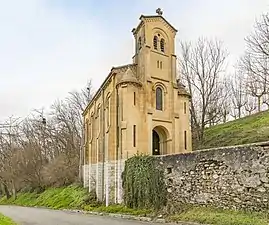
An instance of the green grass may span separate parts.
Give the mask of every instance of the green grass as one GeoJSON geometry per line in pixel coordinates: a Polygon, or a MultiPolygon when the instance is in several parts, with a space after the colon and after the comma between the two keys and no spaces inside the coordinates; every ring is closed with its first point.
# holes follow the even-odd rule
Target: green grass
{"type": "Polygon", "coordinates": [[[9,218],[1,214],[0,215],[0,224],[3,225],[16,225],[16,223],[14,222],[9,218]]]}
{"type": "Polygon", "coordinates": [[[45,207],[53,209],[82,209],[87,211],[91,211],[107,213],[119,213],[132,215],[143,216],[149,215],[153,210],[145,210],[141,209],[137,210],[128,208],[122,205],[112,205],[108,207],[103,206],[101,203],[95,202],[89,202],[89,195],[88,190],[78,186],[71,185],[71,186],[60,188],[50,188],[39,194],[35,193],[18,193],[16,200],[13,197],[9,199],[4,198],[0,199],[0,204],[11,205],[27,206],[31,207],[36,206],[45,207]]]}
{"type": "Polygon", "coordinates": [[[200,223],[204,224],[223,225],[268,225],[269,221],[266,215],[265,214],[257,213],[244,212],[228,210],[223,210],[214,208],[194,207],[193,207],[177,215],[170,216],[170,220],[174,222],[179,221],[197,222],[200,223]]]}
{"type": "MultiPolygon", "coordinates": [[[[87,190],[81,187],[72,185],[64,188],[50,188],[39,194],[35,193],[19,193],[16,199],[12,198],[8,199],[4,198],[0,199],[0,204],[4,204],[26,206],[37,206],[46,207],[54,209],[76,209],[106,213],[115,213],[132,215],[137,216],[146,216],[153,217],[158,214],[152,210],[144,209],[131,209],[121,205],[111,205],[107,207],[97,202],[89,202],[89,194],[87,190]]],[[[269,221],[265,214],[257,213],[244,212],[211,208],[198,207],[190,206],[186,206],[183,212],[173,215],[168,216],[168,219],[172,221],[187,221],[217,225],[268,225],[269,221]]],[[[0,225],[13,225],[12,221],[0,214],[0,225]]]]}
{"type": "Polygon", "coordinates": [[[88,194],[86,189],[76,186],[68,186],[70,187],[56,188],[50,188],[39,194],[35,193],[19,193],[16,199],[12,198],[8,199],[4,198],[0,199],[0,204],[11,204],[23,206],[39,206],[51,208],[56,209],[77,209],[83,207],[84,204],[86,204],[86,199],[88,194]]]}
{"type": "Polygon", "coordinates": [[[205,132],[204,141],[202,145],[195,144],[195,149],[203,149],[207,148],[227,146],[245,144],[257,142],[268,141],[269,139],[269,110],[262,112],[249,116],[229,122],[211,127],[206,129],[205,132]]]}

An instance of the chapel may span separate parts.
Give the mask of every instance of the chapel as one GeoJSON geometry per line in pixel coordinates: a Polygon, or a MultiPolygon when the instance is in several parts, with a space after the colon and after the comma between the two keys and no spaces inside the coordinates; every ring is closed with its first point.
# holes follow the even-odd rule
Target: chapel
{"type": "Polygon", "coordinates": [[[124,161],[137,153],[142,153],[152,155],[160,155],[184,153],[192,151],[189,105],[190,97],[181,81],[181,76],[177,72],[177,58],[175,54],[175,39],[177,31],[163,16],[161,10],[157,9],[155,15],[141,15],[139,24],[132,31],[134,39],[135,50],[131,64],[112,67],[106,78],[86,108],[83,113],[84,121],[84,185],[89,187],[89,191],[96,190],[97,195],[100,200],[106,199],[106,202],[121,203],[121,173],[124,168],[124,161]]]}

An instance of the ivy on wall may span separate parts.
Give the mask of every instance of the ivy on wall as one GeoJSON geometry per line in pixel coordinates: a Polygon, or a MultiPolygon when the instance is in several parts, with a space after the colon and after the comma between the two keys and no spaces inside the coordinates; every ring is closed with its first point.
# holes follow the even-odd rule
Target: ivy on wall
{"type": "Polygon", "coordinates": [[[124,202],[127,207],[136,208],[149,208],[160,209],[161,207],[166,205],[167,199],[167,190],[166,185],[164,179],[164,172],[158,168],[154,157],[145,155],[136,155],[129,159],[125,163],[125,168],[122,174],[124,196],[124,202]]]}

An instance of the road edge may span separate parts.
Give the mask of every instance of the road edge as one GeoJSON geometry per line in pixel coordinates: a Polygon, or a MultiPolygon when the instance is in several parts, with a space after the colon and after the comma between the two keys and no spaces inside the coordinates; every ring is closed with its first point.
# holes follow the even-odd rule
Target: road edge
{"type": "MultiPolygon", "coordinates": [[[[61,211],[64,211],[76,213],[88,214],[100,216],[107,216],[115,218],[120,218],[129,220],[133,220],[147,222],[161,223],[183,225],[203,225],[199,223],[192,222],[189,222],[179,221],[175,223],[172,223],[168,221],[164,218],[156,218],[137,216],[125,214],[115,213],[108,213],[91,211],[79,210],[64,209],[61,211]]],[[[203,224],[204,225],[209,225],[207,224],[203,224]]]]}

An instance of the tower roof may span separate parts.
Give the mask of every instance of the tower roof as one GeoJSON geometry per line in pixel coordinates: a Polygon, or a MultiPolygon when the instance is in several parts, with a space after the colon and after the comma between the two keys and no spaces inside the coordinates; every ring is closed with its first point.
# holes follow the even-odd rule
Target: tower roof
{"type": "Polygon", "coordinates": [[[141,85],[141,83],[134,74],[130,67],[128,67],[126,71],[123,75],[119,82],[118,81],[117,85],[125,83],[132,83],[136,84],[141,85]]]}
{"type": "Polygon", "coordinates": [[[160,18],[161,19],[166,23],[176,32],[177,32],[177,30],[174,26],[170,25],[172,24],[170,23],[161,15],[141,15],[140,18],[141,21],[143,18],[160,18]]]}
{"type": "Polygon", "coordinates": [[[177,32],[177,29],[168,22],[162,15],[163,13],[159,7],[156,11],[157,15],[141,15],[139,19],[141,20],[138,26],[131,31],[135,34],[138,29],[139,31],[139,28],[142,24],[143,22],[144,24],[145,20],[150,19],[159,19],[163,21],[165,23],[175,32],[177,32]]]}

